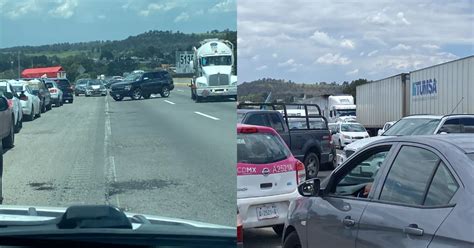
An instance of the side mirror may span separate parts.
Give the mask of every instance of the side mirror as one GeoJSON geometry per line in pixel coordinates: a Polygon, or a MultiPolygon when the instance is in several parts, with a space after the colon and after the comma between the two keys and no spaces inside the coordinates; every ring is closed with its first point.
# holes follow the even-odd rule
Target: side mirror
{"type": "Polygon", "coordinates": [[[9,92],[5,92],[4,95],[7,99],[13,99],[14,96],[13,93],[9,92]]]}
{"type": "Polygon", "coordinates": [[[298,190],[299,194],[306,197],[310,197],[317,196],[319,195],[320,187],[320,179],[318,178],[312,178],[298,185],[298,190]]]}
{"type": "Polygon", "coordinates": [[[0,97],[0,111],[4,111],[8,109],[9,107],[8,102],[4,97],[0,97]]]}

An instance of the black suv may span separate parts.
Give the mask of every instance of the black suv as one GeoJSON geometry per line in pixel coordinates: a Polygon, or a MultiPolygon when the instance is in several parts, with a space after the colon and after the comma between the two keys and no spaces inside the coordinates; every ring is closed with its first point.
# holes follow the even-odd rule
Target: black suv
{"type": "Polygon", "coordinates": [[[130,74],[125,78],[123,82],[113,84],[111,87],[110,94],[114,100],[121,101],[125,97],[130,97],[134,100],[138,100],[142,97],[146,99],[150,98],[151,94],[159,94],[163,97],[167,97],[170,95],[170,91],[174,89],[174,85],[173,80],[169,72],[165,71],[154,71],[156,72],[134,73],[130,74]]]}
{"type": "Polygon", "coordinates": [[[67,102],[72,103],[73,103],[74,97],[74,91],[73,87],[69,81],[68,79],[62,78],[54,78],[53,80],[57,83],[58,87],[62,90],[63,94],[63,102],[69,101],[67,102]]]}

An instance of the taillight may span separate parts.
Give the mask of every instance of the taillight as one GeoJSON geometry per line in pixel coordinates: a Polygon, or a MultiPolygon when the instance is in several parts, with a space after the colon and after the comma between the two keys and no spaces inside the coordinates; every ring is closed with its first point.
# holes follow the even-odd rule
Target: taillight
{"type": "Polygon", "coordinates": [[[237,214],[237,242],[242,243],[243,241],[243,224],[241,218],[239,214],[237,214]]]}
{"type": "Polygon", "coordinates": [[[8,99],[8,104],[9,108],[12,108],[13,106],[13,100],[12,99],[8,99]]]}
{"type": "Polygon", "coordinates": [[[306,175],[305,166],[301,161],[297,160],[295,168],[296,172],[296,176],[297,184],[298,184],[306,180],[306,175]]]}
{"type": "Polygon", "coordinates": [[[57,89],[50,89],[50,91],[49,89],[50,93],[56,93],[57,91],[57,89]]]}
{"type": "Polygon", "coordinates": [[[241,129],[241,133],[257,133],[258,131],[258,129],[254,127],[244,127],[242,128],[241,129]]]}

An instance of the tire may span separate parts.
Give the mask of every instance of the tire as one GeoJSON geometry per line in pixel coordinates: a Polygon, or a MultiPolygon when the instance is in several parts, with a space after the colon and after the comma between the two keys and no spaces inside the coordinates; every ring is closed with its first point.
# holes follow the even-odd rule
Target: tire
{"type": "Polygon", "coordinates": [[[304,163],[306,171],[306,177],[307,179],[316,178],[320,168],[320,164],[319,159],[316,153],[312,152],[310,152],[305,155],[304,163]]]}
{"type": "Polygon", "coordinates": [[[48,111],[52,109],[52,103],[50,102],[47,106],[46,108],[48,111]]]}
{"type": "Polygon", "coordinates": [[[37,113],[36,118],[42,117],[41,116],[41,111],[38,111],[38,115],[37,113]]]}
{"type": "Polygon", "coordinates": [[[41,108],[41,111],[39,112],[44,113],[46,112],[46,106],[43,101],[43,104],[41,108]]]}
{"type": "Polygon", "coordinates": [[[191,92],[191,99],[194,100],[195,100],[196,96],[193,91],[192,89],[191,92]]]}
{"type": "Polygon", "coordinates": [[[149,99],[151,96],[152,95],[148,93],[143,95],[144,99],[149,99]]]}
{"type": "Polygon", "coordinates": [[[32,109],[30,115],[27,115],[26,118],[27,121],[33,121],[35,117],[34,111],[34,107],[32,105],[32,109]]]}
{"type": "Polygon", "coordinates": [[[2,140],[3,147],[8,148],[12,148],[14,145],[14,128],[13,123],[14,125],[14,119],[12,119],[12,128],[11,126],[9,135],[2,140]]]}
{"type": "Polygon", "coordinates": [[[170,90],[168,86],[164,86],[162,89],[160,94],[162,98],[163,97],[165,98],[169,97],[170,93],[170,90]]]}
{"type": "Polygon", "coordinates": [[[278,236],[278,237],[282,237],[283,232],[284,228],[284,226],[282,223],[281,225],[277,225],[273,226],[272,227],[274,231],[278,236]]]}
{"type": "Polygon", "coordinates": [[[73,99],[67,101],[71,104],[73,103],[73,99]]]}
{"type": "Polygon", "coordinates": [[[140,100],[142,96],[142,92],[140,88],[137,88],[133,90],[131,97],[134,100],[140,100]]]}
{"type": "Polygon", "coordinates": [[[79,94],[77,93],[75,93],[75,96],[79,96],[79,94]]]}
{"type": "Polygon", "coordinates": [[[290,233],[284,241],[283,243],[283,247],[281,248],[302,248],[301,243],[297,234],[294,230],[293,232],[290,233]]]}
{"type": "Polygon", "coordinates": [[[203,98],[197,95],[195,97],[195,102],[197,103],[202,102],[203,99],[201,99],[203,98]]]}
{"type": "Polygon", "coordinates": [[[84,96],[89,97],[91,96],[86,94],[86,95],[84,96]]]}
{"type": "Polygon", "coordinates": [[[113,96],[112,98],[116,101],[122,101],[123,100],[123,96],[113,96]]]}
{"type": "Polygon", "coordinates": [[[14,130],[15,133],[19,133],[21,128],[20,127],[21,120],[17,120],[17,124],[15,125],[14,130]]]}
{"type": "Polygon", "coordinates": [[[342,145],[342,142],[340,138],[339,141],[339,147],[341,150],[345,147],[342,145]]]}
{"type": "Polygon", "coordinates": [[[60,107],[61,105],[61,101],[59,98],[58,100],[55,104],[55,107],[60,107]]]}

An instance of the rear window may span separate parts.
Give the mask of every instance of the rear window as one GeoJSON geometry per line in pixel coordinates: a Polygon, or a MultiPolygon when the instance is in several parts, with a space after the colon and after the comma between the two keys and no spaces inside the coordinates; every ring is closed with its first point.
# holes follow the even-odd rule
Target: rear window
{"type": "Polygon", "coordinates": [[[356,124],[342,124],[341,127],[341,131],[346,132],[364,132],[366,131],[364,127],[362,125],[356,124]]]}
{"type": "Polygon", "coordinates": [[[20,92],[23,91],[23,86],[12,86],[13,88],[16,92],[20,92]]]}
{"type": "Polygon", "coordinates": [[[286,146],[283,143],[280,138],[272,134],[268,133],[253,133],[249,134],[237,134],[237,160],[239,163],[258,164],[266,164],[281,161],[288,158],[290,154],[290,152],[286,146]]]}
{"type": "Polygon", "coordinates": [[[55,80],[58,85],[59,88],[66,88],[70,87],[70,84],[68,80],[55,80]]]}
{"type": "Polygon", "coordinates": [[[48,88],[50,88],[54,87],[54,84],[51,82],[47,82],[45,83],[48,88]]]}

